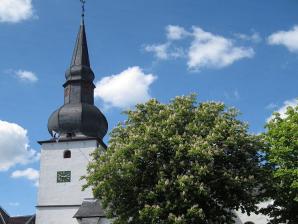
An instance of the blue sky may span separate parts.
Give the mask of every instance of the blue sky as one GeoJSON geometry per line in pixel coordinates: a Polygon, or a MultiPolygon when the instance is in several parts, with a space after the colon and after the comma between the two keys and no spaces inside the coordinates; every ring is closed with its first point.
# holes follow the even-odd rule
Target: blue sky
{"type": "MultiPolygon", "coordinates": [[[[106,115],[111,130],[116,123],[125,119],[121,114],[122,110],[152,97],[165,102],[178,95],[197,93],[199,101],[221,101],[242,111],[241,119],[250,123],[250,132],[257,133],[262,131],[266,121],[274,111],[283,112],[286,105],[296,105],[298,76],[298,2],[294,0],[166,0],[117,0],[88,0],[86,7],[86,25],[92,69],[96,75],[96,104],[106,115]]],[[[39,165],[38,156],[40,146],[36,142],[50,137],[47,131],[47,120],[51,113],[63,103],[63,93],[64,73],[69,65],[74,44],[80,21],[80,2],[73,0],[3,0],[0,4],[0,181],[0,205],[13,215],[29,214],[35,212],[38,171],[39,165]]]]}

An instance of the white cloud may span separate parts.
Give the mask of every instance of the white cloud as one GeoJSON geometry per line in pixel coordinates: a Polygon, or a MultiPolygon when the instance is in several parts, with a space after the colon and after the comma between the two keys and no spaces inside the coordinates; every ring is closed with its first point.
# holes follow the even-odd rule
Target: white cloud
{"type": "Polygon", "coordinates": [[[158,44],[146,45],[145,47],[145,51],[153,53],[155,57],[161,60],[165,60],[179,58],[185,57],[185,52],[183,48],[181,47],[177,47],[173,46],[173,40],[178,40],[182,39],[187,36],[190,35],[184,28],[179,26],[170,25],[166,27],[166,32],[168,41],[162,44],[158,44]]]}
{"type": "Polygon", "coordinates": [[[15,179],[22,178],[29,179],[27,180],[33,181],[35,186],[38,186],[39,173],[40,172],[36,170],[31,168],[28,168],[24,170],[18,170],[14,171],[11,175],[11,177],[15,179]]]}
{"type": "Polygon", "coordinates": [[[279,31],[272,34],[268,37],[268,43],[271,45],[282,45],[286,47],[289,51],[293,52],[298,53],[298,26],[294,26],[291,30],[287,31],[279,31]]]}
{"type": "Polygon", "coordinates": [[[21,70],[16,71],[14,72],[17,77],[22,81],[30,82],[33,83],[38,81],[38,78],[37,77],[33,72],[29,71],[21,70]]]}
{"type": "Polygon", "coordinates": [[[39,155],[37,152],[30,148],[27,134],[27,130],[16,124],[0,120],[0,171],[5,171],[18,164],[27,164],[35,161],[38,159],[39,155]]]}
{"type": "Polygon", "coordinates": [[[170,40],[178,40],[182,39],[190,34],[182,27],[174,25],[170,25],[166,27],[167,37],[170,40]]]}
{"type": "MultiPolygon", "coordinates": [[[[285,118],[287,115],[286,116],[287,108],[290,107],[294,107],[298,105],[298,100],[296,99],[290,99],[292,100],[288,100],[284,102],[282,107],[281,107],[275,112],[278,112],[279,113],[281,118],[285,118]]],[[[274,118],[274,116],[272,115],[267,119],[267,123],[268,122],[274,118]]]]}
{"type": "Polygon", "coordinates": [[[140,67],[136,66],[127,69],[118,74],[105,77],[96,83],[95,97],[100,98],[104,102],[106,106],[110,106],[122,108],[126,108],[138,103],[142,103],[150,99],[149,88],[152,83],[158,78],[152,74],[145,74],[140,67]]]}
{"type": "Polygon", "coordinates": [[[242,47],[236,47],[232,40],[224,38],[223,36],[215,35],[211,33],[207,32],[202,29],[198,27],[194,27],[193,30],[194,39],[189,50],[188,57],[189,57],[188,64],[189,69],[194,70],[199,70],[203,68],[222,68],[228,66],[241,59],[246,58],[252,58],[254,55],[254,51],[252,48],[242,47]]]}
{"type": "Polygon", "coordinates": [[[181,58],[185,57],[185,53],[183,48],[177,47],[171,47],[171,43],[169,42],[162,44],[157,44],[149,45],[145,46],[145,51],[153,53],[157,59],[164,60],[172,59],[181,58]]]}
{"type": "Polygon", "coordinates": [[[186,58],[188,67],[192,71],[198,71],[204,68],[222,68],[230,65],[241,59],[247,58],[251,58],[255,55],[254,49],[250,47],[240,46],[236,44],[237,39],[253,42],[258,42],[262,40],[259,34],[255,32],[251,35],[241,34],[234,34],[238,38],[230,39],[205,31],[199,27],[193,27],[191,33],[182,27],[173,25],[166,26],[167,41],[162,44],[154,44],[145,46],[145,51],[153,53],[156,58],[162,60],[167,60],[179,58],[186,58]],[[179,42],[175,40],[183,40],[179,42]]]}
{"type": "Polygon", "coordinates": [[[157,44],[149,45],[145,46],[145,51],[154,53],[157,58],[163,60],[165,60],[169,58],[168,49],[170,45],[169,43],[164,43],[166,44],[157,44]]]}
{"type": "Polygon", "coordinates": [[[32,0],[1,0],[0,3],[0,22],[8,22],[15,23],[32,18],[34,14],[33,9],[32,0]]]}
{"type": "Polygon", "coordinates": [[[255,32],[254,33],[250,35],[241,33],[237,33],[233,35],[236,35],[234,36],[241,40],[248,41],[250,41],[254,43],[258,43],[262,41],[262,38],[259,33],[255,32]]]}

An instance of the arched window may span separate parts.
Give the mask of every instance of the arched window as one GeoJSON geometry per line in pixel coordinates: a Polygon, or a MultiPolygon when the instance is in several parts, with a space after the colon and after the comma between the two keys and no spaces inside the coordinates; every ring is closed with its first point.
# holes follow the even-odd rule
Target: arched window
{"type": "Polygon", "coordinates": [[[254,224],[254,222],[248,221],[248,222],[243,223],[245,224],[254,224]]]}
{"type": "Polygon", "coordinates": [[[71,151],[70,150],[66,150],[65,152],[64,150],[64,157],[65,159],[70,158],[71,158],[71,151]]]}

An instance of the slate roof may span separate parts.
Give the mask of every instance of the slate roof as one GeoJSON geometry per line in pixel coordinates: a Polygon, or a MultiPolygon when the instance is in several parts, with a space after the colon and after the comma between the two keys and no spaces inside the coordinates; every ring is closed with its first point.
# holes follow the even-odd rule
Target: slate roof
{"type": "Polygon", "coordinates": [[[9,220],[10,217],[8,213],[0,206],[0,224],[7,224],[9,220]]]}
{"type": "Polygon", "coordinates": [[[50,117],[48,121],[48,129],[50,134],[55,138],[56,132],[60,137],[60,139],[67,139],[75,137],[93,137],[102,140],[106,134],[108,129],[108,123],[105,116],[103,114],[94,104],[94,90],[95,86],[93,82],[95,77],[90,65],[87,41],[85,27],[84,23],[82,21],[79,31],[76,42],[71,64],[65,75],[66,81],[63,87],[65,88],[64,101],[64,105],[54,112],[50,117]]]}
{"type": "Polygon", "coordinates": [[[85,199],[77,212],[74,216],[74,218],[80,219],[83,218],[100,217],[106,217],[99,200],[95,199],[85,199]]]}
{"type": "Polygon", "coordinates": [[[10,217],[8,213],[1,207],[0,208],[0,224],[35,224],[35,215],[31,216],[26,216],[10,217]]]}
{"type": "Polygon", "coordinates": [[[21,216],[19,217],[12,217],[10,218],[8,223],[6,224],[35,224],[35,216],[21,216]]]}

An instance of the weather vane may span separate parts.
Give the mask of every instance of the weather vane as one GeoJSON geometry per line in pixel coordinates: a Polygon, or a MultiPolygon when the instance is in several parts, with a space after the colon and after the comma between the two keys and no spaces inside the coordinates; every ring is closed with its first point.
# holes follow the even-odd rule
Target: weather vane
{"type": "Polygon", "coordinates": [[[82,5],[82,18],[84,21],[85,13],[85,6],[86,0],[80,0],[82,5]]]}

